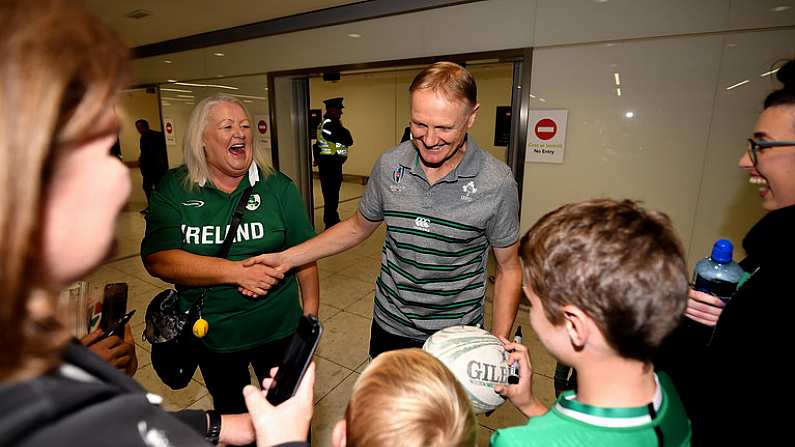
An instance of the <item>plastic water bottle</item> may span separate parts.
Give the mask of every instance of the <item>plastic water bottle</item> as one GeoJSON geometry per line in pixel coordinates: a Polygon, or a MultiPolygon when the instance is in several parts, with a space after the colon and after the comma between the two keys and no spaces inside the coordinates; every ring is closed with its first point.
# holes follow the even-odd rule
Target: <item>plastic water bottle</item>
{"type": "Polygon", "coordinates": [[[743,269],[732,259],[733,253],[733,246],[731,242],[724,239],[720,239],[715,242],[712,249],[711,255],[699,261],[696,265],[694,273],[695,290],[700,291],[717,296],[725,303],[731,298],[735,291],[739,282],[744,274],[743,269]]]}

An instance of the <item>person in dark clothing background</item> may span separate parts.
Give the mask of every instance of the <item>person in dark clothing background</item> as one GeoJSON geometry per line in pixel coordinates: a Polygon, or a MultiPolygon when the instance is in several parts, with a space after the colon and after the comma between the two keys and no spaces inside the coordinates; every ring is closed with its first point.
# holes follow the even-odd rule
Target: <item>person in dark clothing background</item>
{"type": "Polygon", "coordinates": [[[317,131],[317,139],[313,147],[313,153],[315,162],[318,166],[322,192],[324,199],[324,225],[327,229],[341,221],[338,213],[339,193],[342,182],[342,166],[347,159],[349,147],[353,145],[351,134],[342,124],[340,119],[342,115],[343,103],[343,97],[336,97],[324,101],[327,110],[317,131]]]}
{"type": "Polygon", "coordinates": [[[150,129],[149,123],[144,119],[138,119],[135,124],[136,128],[141,135],[140,142],[140,151],[139,166],[143,179],[143,188],[148,203],[152,191],[161,178],[168,172],[168,159],[164,134],[150,129]]]}
{"type": "Polygon", "coordinates": [[[109,152],[120,128],[114,108],[131,77],[128,49],[115,33],[73,0],[0,1],[0,143],[0,217],[3,235],[0,239],[0,367],[0,447],[78,446],[117,447],[244,445],[255,441],[250,418],[245,414],[220,414],[212,411],[188,410],[168,414],[160,407],[163,398],[147,390],[116,368],[131,374],[135,366],[120,359],[132,355],[135,344],[129,331],[129,350],[84,339],[84,343],[100,349],[91,350],[74,340],[66,316],[57,310],[59,292],[79,279],[86,277],[111,256],[117,218],[130,193],[129,170],[109,152]],[[106,361],[95,354],[105,351],[112,357],[106,361]]]}

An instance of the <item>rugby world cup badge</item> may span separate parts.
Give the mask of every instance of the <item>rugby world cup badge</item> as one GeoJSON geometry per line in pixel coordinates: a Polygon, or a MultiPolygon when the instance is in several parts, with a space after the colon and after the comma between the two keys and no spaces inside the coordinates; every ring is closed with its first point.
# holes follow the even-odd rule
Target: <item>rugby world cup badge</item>
{"type": "Polygon", "coordinates": [[[404,187],[400,183],[404,175],[404,167],[398,164],[393,170],[392,177],[394,184],[389,186],[392,192],[400,192],[404,187]]]}

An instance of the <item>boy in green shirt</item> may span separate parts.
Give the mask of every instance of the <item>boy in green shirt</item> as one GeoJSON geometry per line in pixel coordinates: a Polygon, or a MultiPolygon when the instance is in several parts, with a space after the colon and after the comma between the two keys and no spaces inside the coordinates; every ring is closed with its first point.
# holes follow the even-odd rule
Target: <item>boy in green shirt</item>
{"type": "Polygon", "coordinates": [[[519,362],[520,380],[517,385],[497,386],[496,391],[508,397],[517,408],[530,418],[527,425],[498,430],[492,437],[491,444],[496,447],[525,446],[690,446],[690,424],[679,398],[668,377],[654,371],[650,360],[661,342],[676,326],[686,305],[688,280],[682,247],[671,226],[670,219],[662,213],[647,211],[630,201],[619,202],[601,199],[564,206],[542,217],[521,240],[520,252],[523,262],[524,292],[530,301],[530,322],[545,348],[559,361],[573,367],[577,374],[577,390],[561,393],[552,409],[548,409],[535,398],[532,388],[532,368],[526,347],[504,341],[513,361],[519,362]]]}

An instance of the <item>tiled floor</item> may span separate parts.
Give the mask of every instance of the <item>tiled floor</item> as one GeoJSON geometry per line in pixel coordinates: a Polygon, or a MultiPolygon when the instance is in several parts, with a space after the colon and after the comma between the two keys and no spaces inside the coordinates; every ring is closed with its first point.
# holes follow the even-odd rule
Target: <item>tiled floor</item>
{"type": "MultiPolygon", "coordinates": [[[[382,226],[366,241],[359,246],[342,254],[319,261],[321,288],[320,318],[326,330],[317,354],[317,379],[315,389],[316,403],[312,426],[313,445],[328,446],[333,424],[342,417],[354,383],[368,362],[367,350],[373,305],[374,285],[385,230],[382,226]]],[[[213,406],[199,371],[189,386],[181,391],[172,391],[161,383],[153,371],[149,357],[149,345],[140,339],[143,328],[143,318],[148,302],[157,291],[165,289],[170,285],[148,275],[138,255],[140,242],[145,228],[144,217],[137,212],[144,207],[144,203],[131,203],[120,217],[118,225],[118,250],[114,260],[102,266],[87,279],[95,291],[110,282],[127,282],[129,286],[128,306],[137,310],[131,324],[136,338],[140,366],[134,378],[149,390],[163,396],[165,409],[199,408],[208,409],[213,406]]],[[[534,365],[536,392],[547,405],[553,401],[553,385],[554,361],[544,350],[530,328],[527,308],[521,307],[517,319],[526,334],[525,344],[530,348],[534,365]]],[[[502,406],[489,417],[480,416],[480,445],[488,445],[488,439],[495,428],[523,424],[527,421],[510,403],[502,406]]],[[[344,220],[355,212],[364,187],[354,183],[344,183],[341,192],[340,214],[344,220]]],[[[315,216],[316,227],[322,228],[322,197],[316,179],[315,184],[315,216]]],[[[491,301],[486,308],[486,322],[491,321],[491,301]]]]}

